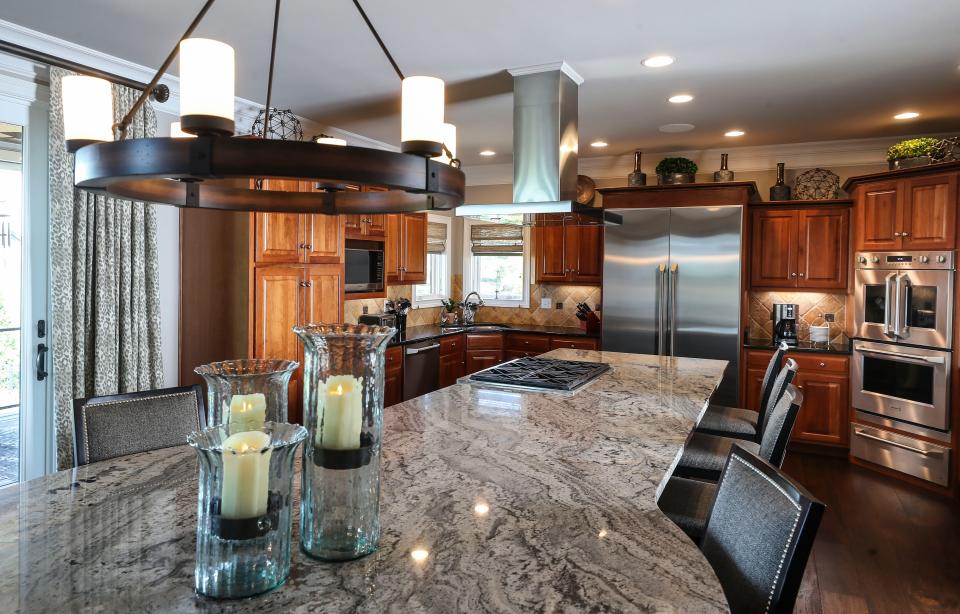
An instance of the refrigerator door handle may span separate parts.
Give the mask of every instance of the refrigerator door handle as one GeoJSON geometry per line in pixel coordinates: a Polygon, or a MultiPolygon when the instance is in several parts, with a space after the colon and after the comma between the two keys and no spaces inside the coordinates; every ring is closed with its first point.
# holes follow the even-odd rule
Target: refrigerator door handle
{"type": "Polygon", "coordinates": [[[679,265],[675,263],[671,265],[670,298],[670,321],[669,323],[670,347],[669,356],[675,356],[676,310],[677,312],[677,289],[679,273],[679,265]]]}
{"type": "Polygon", "coordinates": [[[656,297],[655,295],[657,313],[656,350],[658,355],[664,355],[665,331],[665,323],[666,315],[665,304],[664,281],[666,273],[666,265],[661,263],[658,267],[656,286],[656,297]]]}

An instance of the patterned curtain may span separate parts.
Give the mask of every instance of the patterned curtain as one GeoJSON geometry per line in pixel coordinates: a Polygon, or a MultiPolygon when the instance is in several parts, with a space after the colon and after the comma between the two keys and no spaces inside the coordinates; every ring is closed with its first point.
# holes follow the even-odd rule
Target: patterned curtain
{"type": "MultiPolygon", "coordinates": [[[[51,67],[49,133],[49,154],[51,305],[52,356],[57,459],[60,470],[73,466],[73,399],[161,387],[162,383],[156,212],[153,205],[94,195],[74,187],[72,154],[65,151],[61,94],[62,77],[72,73],[51,67]]],[[[156,115],[147,103],[128,128],[130,138],[156,136],[156,115]]],[[[117,121],[133,105],[140,92],[113,85],[114,114],[117,121]]]]}

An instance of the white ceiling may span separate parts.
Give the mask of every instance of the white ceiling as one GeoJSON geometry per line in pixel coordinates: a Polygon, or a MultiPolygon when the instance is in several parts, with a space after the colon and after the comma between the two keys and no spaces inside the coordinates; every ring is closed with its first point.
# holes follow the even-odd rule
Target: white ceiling
{"type": "MultiPolygon", "coordinates": [[[[780,3],[736,0],[672,3],[619,0],[361,0],[405,74],[431,74],[447,81],[447,119],[459,125],[459,153],[465,164],[509,162],[512,144],[510,79],[504,69],[565,60],[586,79],[580,90],[580,156],[621,154],[638,147],[650,152],[958,131],[960,127],[960,2],[953,0],[794,0],[780,3]],[[662,69],[644,68],[639,60],[659,52],[677,57],[675,65],[662,69]],[[693,123],[692,132],[665,135],[656,129],[665,123],[693,123]],[[921,111],[921,119],[897,123],[891,115],[906,109],[921,111]],[[697,96],[685,106],[666,103],[666,97],[680,92],[697,96]],[[726,139],[722,133],[736,127],[748,132],[744,138],[726,139]],[[592,150],[587,144],[598,137],[610,143],[605,150],[592,150]],[[476,154],[487,147],[498,151],[496,158],[482,159],[476,154]]],[[[349,0],[286,0],[282,5],[274,106],[292,108],[296,114],[389,143],[399,142],[399,82],[349,0]]],[[[193,0],[136,1],[124,0],[24,0],[2,3],[0,18],[146,66],[158,66],[203,1],[193,0]]],[[[237,49],[238,96],[264,102],[273,3],[268,0],[218,0],[196,34],[225,40],[237,49]]]]}

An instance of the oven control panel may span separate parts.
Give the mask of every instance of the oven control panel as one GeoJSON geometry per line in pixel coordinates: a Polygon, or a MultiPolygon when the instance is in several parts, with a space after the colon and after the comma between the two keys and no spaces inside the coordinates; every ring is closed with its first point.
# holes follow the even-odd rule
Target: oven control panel
{"type": "Polygon", "coordinates": [[[860,269],[903,270],[907,269],[916,270],[953,270],[955,266],[955,253],[951,251],[934,251],[930,252],[857,252],[856,257],[856,267],[860,269]]]}

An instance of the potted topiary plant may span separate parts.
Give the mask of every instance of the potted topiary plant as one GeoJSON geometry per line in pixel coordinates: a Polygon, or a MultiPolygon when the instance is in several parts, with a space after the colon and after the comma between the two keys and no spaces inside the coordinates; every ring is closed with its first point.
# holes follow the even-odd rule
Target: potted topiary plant
{"type": "Polygon", "coordinates": [[[655,169],[658,177],[658,185],[679,184],[687,184],[695,182],[695,177],[698,167],[694,162],[686,158],[680,157],[662,159],[655,169]]]}
{"type": "Polygon", "coordinates": [[[451,298],[441,299],[442,309],[440,313],[440,327],[455,326],[459,324],[459,320],[457,310],[462,304],[451,298]]]}
{"type": "Polygon", "coordinates": [[[932,155],[941,140],[934,138],[916,138],[906,140],[891,146],[887,151],[887,157],[890,170],[900,169],[928,165],[932,163],[932,155]]]}

